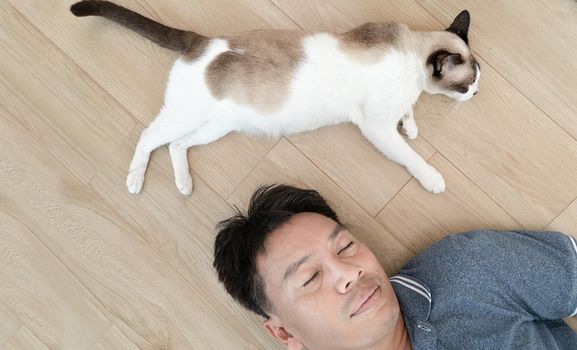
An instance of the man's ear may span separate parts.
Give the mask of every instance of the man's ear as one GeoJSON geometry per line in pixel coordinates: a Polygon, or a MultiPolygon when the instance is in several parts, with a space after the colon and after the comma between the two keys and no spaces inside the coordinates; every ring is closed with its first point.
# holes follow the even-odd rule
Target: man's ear
{"type": "Polygon", "coordinates": [[[280,321],[276,316],[272,316],[263,322],[264,327],[273,338],[282,343],[286,345],[288,350],[299,350],[303,349],[303,345],[301,341],[295,338],[293,335],[286,331],[286,330],[280,321]]]}
{"type": "Polygon", "coordinates": [[[470,23],[470,15],[467,10],[463,10],[459,15],[457,15],[450,27],[445,30],[458,35],[464,42],[468,44],[468,31],[470,23]]]}

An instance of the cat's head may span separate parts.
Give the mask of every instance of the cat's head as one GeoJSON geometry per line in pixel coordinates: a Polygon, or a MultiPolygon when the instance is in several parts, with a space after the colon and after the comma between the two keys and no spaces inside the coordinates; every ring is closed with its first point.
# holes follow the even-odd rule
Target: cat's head
{"type": "Polygon", "coordinates": [[[450,27],[445,30],[445,32],[439,33],[439,41],[433,47],[433,52],[428,56],[426,64],[428,75],[425,86],[425,91],[432,94],[443,94],[460,101],[465,101],[469,99],[478,92],[478,83],[480,76],[480,66],[473,56],[468,44],[468,37],[467,37],[470,21],[470,16],[468,11],[464,10],[456,17],[450,27]]]}

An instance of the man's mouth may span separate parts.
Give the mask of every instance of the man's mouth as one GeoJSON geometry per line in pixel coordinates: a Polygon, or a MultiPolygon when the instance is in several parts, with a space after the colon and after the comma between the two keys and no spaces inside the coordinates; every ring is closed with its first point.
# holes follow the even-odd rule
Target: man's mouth
{"type": "Polygon", "coordinates": [[[369,310],[375,306],[380,299],[382,294],[381,287],[377,286],[370,290],[362,297],[359,305],[358,305],[350,316],[351,318],[359,315],[369,310]]]}

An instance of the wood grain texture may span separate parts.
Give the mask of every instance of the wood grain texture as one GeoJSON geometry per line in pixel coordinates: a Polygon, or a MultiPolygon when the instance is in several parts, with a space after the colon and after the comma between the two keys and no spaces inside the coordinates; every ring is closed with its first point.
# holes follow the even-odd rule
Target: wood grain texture
{"type": "Polygon", "coordinates": [[[400,2],[392,0],[335,0],[331,1],[315,0],[272,0],[280,9],[291,17],[304,31],[332,31],[343,32],[367,22],[398,22],[407,24],[412,30],[444,30],[434,19],[417,1],[412,0],[400,2]]]}
{"type": "Polygon", "coordinates": [[[29,329],[25,327],[21,327],[14,335],[5,345],[4,349],[9,350],[48,350],[49,348],[36,337],[29,329]]]}
{"type": "Polygon", "coordinates": [[[555,218],[547,227],[548,230],[555,230],[563,232],[577,238],[577,200],[572,203],[555,218]]]}
{"type": "MultiPolygon", "coordinates": [[[[0,344],[6,343],[11,336],[22,326],[22,323],[18,317],[18,315],[2,301],[0,301],[0,344]]],[[[1,273],[0,278],[5,278],[5,273],[1,273]]]]}
{"type": "Polygon", "coordinates": [[[125,335],[115,326],[112,326],[93,347],[92,349],[97,350],[138,350],[138,347],[125,335]]]}
{"type": "MultiPolygon", "coordinates": [[[[0,215],[0,265],[2,269],[0,276],[0,298],[5,306],[22,321],[26,329],[30,330],[45,344],[51,348],[85,348],[93,344],[110,325],[110,321],[99,309],[99,302],[57,259],[23,223],[19,222],[21,213],[17,205],[4,208],[0,215]]],[[[2,173],[14,179],[19,169],[17,163],[4,159],[0,166],[2,173]]]]}

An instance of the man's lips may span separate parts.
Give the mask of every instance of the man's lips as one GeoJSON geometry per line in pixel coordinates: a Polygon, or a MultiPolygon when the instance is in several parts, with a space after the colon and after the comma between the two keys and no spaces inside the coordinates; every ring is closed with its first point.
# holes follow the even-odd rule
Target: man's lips
{"type": "Polygon", "coordinates": [[[371,308],[376,304],[379,299],[381,295],[381,290],[380,286],[376,286],[370,290],[362,297],[360,303],[350,316],[351,317],[357,316],[363,313],[371,308]]]}

